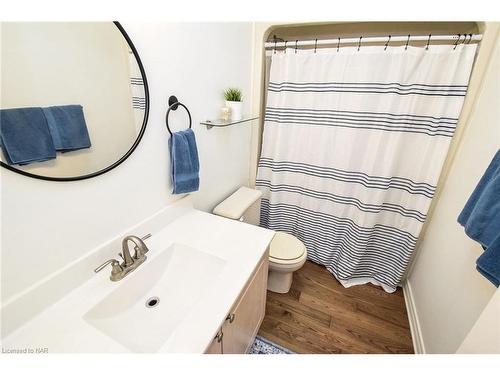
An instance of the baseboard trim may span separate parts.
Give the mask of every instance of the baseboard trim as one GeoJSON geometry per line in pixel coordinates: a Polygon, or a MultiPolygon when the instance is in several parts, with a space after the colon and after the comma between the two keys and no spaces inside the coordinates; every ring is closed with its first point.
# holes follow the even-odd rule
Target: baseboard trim
{"type": "Polygon", "coordinates": [[[410,283],[409,284],[409,280],[406,280],[403,285],[403,291],[406,307],[408,314],[410,329],[414,348],[415,354],[426,354],[426,352],[423,339],[416,308],[410,283]]]}

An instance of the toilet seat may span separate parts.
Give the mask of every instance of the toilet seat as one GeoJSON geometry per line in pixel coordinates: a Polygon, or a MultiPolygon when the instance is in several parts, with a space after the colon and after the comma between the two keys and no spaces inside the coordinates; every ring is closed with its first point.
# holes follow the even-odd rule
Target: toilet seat
{"type": "Polygon", "coordinates": [[[292,235],[282,232],[276,232],[270,244],[269,258],[271,262],[283,264],[291,264],[299,262],[303,260],[306,249],[304,244],[298,239],[292,235]]]}

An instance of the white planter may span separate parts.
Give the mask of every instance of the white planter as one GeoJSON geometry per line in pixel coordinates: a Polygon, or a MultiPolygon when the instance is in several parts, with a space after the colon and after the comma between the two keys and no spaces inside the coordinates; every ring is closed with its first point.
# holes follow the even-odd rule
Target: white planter
{"type": "Polygon", "coordinates": [[[230,108],[231,110],[231,121],[237,121],[241,120],[243,116],[242,113],[243,106],[243,102],[227,101],[226,102],[226,106],[230,108]]]}

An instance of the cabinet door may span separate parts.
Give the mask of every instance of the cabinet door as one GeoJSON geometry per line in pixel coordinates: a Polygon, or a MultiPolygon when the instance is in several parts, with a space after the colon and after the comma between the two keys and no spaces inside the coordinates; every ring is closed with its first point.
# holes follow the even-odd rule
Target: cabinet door
{"type": "Polygon", "coordinates": [[[222,334],[223,336],[222,329],[216,336],[209,347],[206,349],[205,354],[222,354],[222,334]]]}
{"type": "Polygon", "coordinates": [[[223,341],[223,350],[224,354],[245,354],[249,349],[253,342],[264,317],[265,309],[267,285],[268,265],[268,255],[266,253],[256,272],[234,307],[223,327],[224,336],[223,341]]]}

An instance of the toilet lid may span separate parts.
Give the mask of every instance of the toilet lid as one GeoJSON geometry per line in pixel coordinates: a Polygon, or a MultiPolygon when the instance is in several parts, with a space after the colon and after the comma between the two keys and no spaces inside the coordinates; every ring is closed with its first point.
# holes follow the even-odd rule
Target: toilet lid
{"type": "Polygon", "coordinates": [[[276,233],[271,242],[270,247],[270,257],[275,259],[284,260],[292,260],[300,258],[304,254],[305,250],[305,245],[298,239],[294,236],[283,232],[276,232],[276,233]]]}

